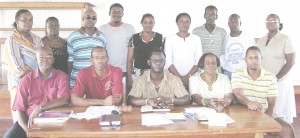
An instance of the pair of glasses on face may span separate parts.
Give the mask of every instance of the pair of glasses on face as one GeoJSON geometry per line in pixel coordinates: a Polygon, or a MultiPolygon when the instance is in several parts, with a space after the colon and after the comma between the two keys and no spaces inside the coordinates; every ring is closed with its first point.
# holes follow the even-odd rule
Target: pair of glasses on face
{"type": "Polygon", "coordinates": [[[93,56],[92,58],[95,60],[99,61],[103,61],[107,59],[107,57],[103,56],[99,57],[101,56],[93,56]]]}
{"type": "Polygon", "coordinates": [[[37,58],[42,59],[50,59],[54,56],[48,55],[43,55],[45,56],[42,55],[37,58]]]}
{"type": "Polygon", "coordinates": [[[163,59],[151,59],[149,60],[153,63],[163,63],[167,60],[163,59]]]}
{"type": "Polygon", "coordinates": [[[90,17],[91,16],[86,16],[85,19],[88,20],[95,20],[93,21],[97,20],[97,17],[96,16],[90,17]]]}
{"type": "Polygon", "coordinates": [[[276,23],[280,23],[277,21],[271,20],[268,20],[265,22],[266,24],[273,23],[271,24],[276,23]]]}

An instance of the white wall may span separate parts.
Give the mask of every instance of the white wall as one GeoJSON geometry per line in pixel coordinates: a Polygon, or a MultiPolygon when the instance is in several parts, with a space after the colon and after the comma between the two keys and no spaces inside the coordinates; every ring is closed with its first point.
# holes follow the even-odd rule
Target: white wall
{"type": "MultiPolygon", "coordinates": [[[[273,13],[277,14],[281,19],[281,21],[284,25],[283,32],[291,37],[296,48],[300,52],[299,45],[298,36],[300,21],[299,19],[300,7],[296,0],[249,0],[79,0],[60,0],[66,2],[89,2],[95,5],[95,10],[98,14],[98,21],[96,26],[100,26],[102,24],[106,23],[110,20],[108,13],[110,4],[117,2],[123,5],[124,9],[124,14],[123,21],[134,25],[137,31],[141,31],[140,21],[143,14],[150,13],[154,15],[156,23],[154,30],[161,33],[166,36],[177,32],[177,27],[175,21],[177,14],[181,12],[186,12],[190,14],[192,21],[190,31],[197,26],[202,25],[205,21],[203,17],[205,7],[209,5],[214,5],[219,9],[217,25],[224,28],[229,32],[227,24],[227,20],[230,14],[235,13],[239,14],[242,19],[242,28],[244,32],[246,32],[256,38],[264,36],[267,32],[265,25],[265,20],[268,14],[273,13]]],[[[55,16],[59,18],[62,27],[80,27],[80,12],[72,10],[70,11],[35,11],[31,10],[34,16],[34,27],[43,27],[45,19],[50,16],[55,16]]],[[[14,19],[14,15],[16,11],[0,11],[1,18],[0,23],[0,27],[9,27],[14,19]]],[[[300,59],[298,55],[296,62],[296,66],[293,70],[299,70],[300,59]]],[[[0,32],[0,37],[9,36],[9,32],[0,32]]],[[[45,0],[13,0],[18,2],[27,1],[41,1],[45,2],[45,0]]],[[[68,32],[60,35],[66,38],[70,32],[68,32]]],[[[300,84],[300,78],[295,78],[298,76],[293,74],[295,80],[299,80],[298,84],[300,84]]],[[[44,36],[43,32],[38,32],[39,35],[44,36]]],[[[48,2],[53,2],[53,0],[48,0],[48,2]]],[[[0,0],[2,3],[6,0],[0,0]]]]}

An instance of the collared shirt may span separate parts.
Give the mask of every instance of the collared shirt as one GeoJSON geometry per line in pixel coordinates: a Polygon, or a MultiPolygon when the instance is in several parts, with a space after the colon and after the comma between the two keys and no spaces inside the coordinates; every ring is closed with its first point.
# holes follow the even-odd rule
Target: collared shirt
{"type": "Polygon", "coordinates": [[[227,34],[225,30],[225,29],[215,26],[214,30],[211,33],[207,31],[204,24],[203,26],[198,27],[194,29],[193,30],[193,34],[194,34],[200,37],[202,44],[202,49],[203,53],[211,52],[215,54],[216,54],[219,58],[222,53],[226,36],[227,34]]]}
{"type": "Polygon", "coordinates": [[[78,29],[80,30],[74,32],[68,37],[67,44],[67,50],[69,55],[68,62],[73,62],[73,67],[71,73],[70,80],[70,84],[71,88],[73,87],[78,73],[81,69],[88,67],[91,65],[90,59],[91,55],[91,52],[94,47],[103,47],[105,48],[107,44],[104,34],[100,32],[99,32],[95,27],[96,31],[92,36],[90,36],[82,30],[84,29],[82,28],[78,29]]]}
{"type": "Polygon", "coordinates": [[[64,98],[69,99],[69,78],[66,73],[62,71],[54,69],[52,69],[51,73],[47,79],[43,79],[39,74],[39,70],[37,68],[36,70],[29,73],[22,78],[18,86],[16,97],[13,106],[12,110],[18,110],[26,112],[27,116],[31,116],[30,115],[35,108],[40,105],[51,101],[58,98],[64,98]]]}
{"type": "Polygon", "coordinates": [[[268,38],[268,34],[263,37],[257,42],[257,46],[260,48],[262,56],[262,61],[261,65],[268,71],[276,75],[278,74],[282,67],[286,62],[286,59],[285,54],[289,54],[294,53],[296,52],[292,44],[292,42],[290,38],[286,35],[282,34],[283,33],[278,32],[269,42],[267,46],[266,43],[268,38]]]}
{"type": "Polygon", "coordinates": [[[276,97],[278,93],[277,90],[277,81],[275,76],[271,73],[262,68],[261,69],[261,73],[259,77],[257,80],[253,80],[249,75],[247,71],[247,67],[246,67],[236,71],[236,72],[232,74],[232,79],[231,81],[232,89],[238,88],[242,88],[244,91],[244,95],[251,101],[256,101],[259,103],[266,109],[268,108],[268,103],[267,98],[270,97],[276,97]]]}
{"type": "Polygon", "coordinates": [[[168,69],[173,64],[181,76],[183,76],[187,75],[194,65],[197,65],[199,60],[202,55],[202,50],[201,41],[199,37],[195,35],[191,34],[188,37],[184,38],[179,37],[177,34],[172,35],[166,38],[165,46],[166,58],[166,62],[165,69],[168,69]]]}
{"type": "Polygon", "coordinates": [[[123,86],[122,79],[123,73],[121,69],[108,64],[106,67],[106,71],[102,79],[99,78],[96,73],[93,65],[87,68],[80,70],[76,79],[76,82],[72,90],[71,89],[72,94],[82,97],[86,94],[86,98],[97,99],[104,99],[109,96],[112,95],[117,95],[115,94],[123,95],[123,86]]]}
{"type": "Polygon", "coordinates": [[[179,77],[176,76],[172,74],[166,70],[164,72],[164,76],[162,81],[161,82],[158,92],[156,91],[155,86],[151,80],[150,75],[150,69],[143,74],[143,75],[138,77],[133,83],[133,86],[129,94],[130,95],[135,97],[144,98],[152,98],[160,96],[171,98],[177,97],[178,98],[179,98],[189,94],[188,93],[179,77]]]}
{"type": "Polygon", "coordinates": [[[195,94],[199,94],[201,96],[205,98],[224,98],[224,97],[226,94],[233,93],[231,87],[230,81],[229,81],[228,77],[222,74],[218,73],[218,76],[216,80],[212,85],[212,89],[210,92],[208,89],[208,84],[201,78],[200,73],[198,73],[193,76],[190,77],[189,82],[189,90],[191,95],[195,94]]]}
{"type": "Polygon", "coordinates": [[[14,30],[14,34],[7,39],[6,40],[3,52],[6,64],[8,68],[8,74],[7,72],[8,82],[8,87],[10,91],[13,87],[17,86],[21,78],[27,70],[35,70],[38,66],[36,60],[36,48],[39,47],[43,46],[41,39],[36,35],[30,32],[30,36],[31,36],[33,41],[32,43],[23,36],[18,30],[14,30]]]}

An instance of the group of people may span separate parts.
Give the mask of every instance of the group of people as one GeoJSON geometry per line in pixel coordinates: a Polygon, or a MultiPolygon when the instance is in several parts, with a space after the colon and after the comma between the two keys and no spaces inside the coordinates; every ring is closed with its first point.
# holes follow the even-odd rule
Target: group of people
{"type": "Polygon", "coordinates": [[[216,7],[211,5],[206,7],[204,15],[206,22],[201,26],[194,29],[193,33],[189,33],[191,18],[188,13],[179,13],[175,20],[178,27],[178,33],[165,38],[161,34],[153,31],[155,24],[154,16],[150,14],[144,14],[141,20],[143,30],[137,34],[132,25],[122,22],[124,8],[120,3],[114,3],[109,10],[110,22],[99,27],[95,27],[97,20],[97,13],[91,9],[86,10],[82,18],[82,27],[73,33],[65,40],[59,37],[59,20],[54,17],[50,17],[45,21],[46,36],[41,39],[30,31],[33,23],[33,17],[30,11],[23,9],[16,12],[14,25],[15,30],[12,36],[7,39],[5,47],[5,55],[8,68],[8,79],[13,111],[14,109],[14,124],[7,132],[4,137],[8,138],[15,137],[26,137],[26,133],[33,121],[40,113],[53,108],[67,105],[80,106],[103,105],[119,105],[128,100],[128,104],[136,106],[150,105],[159,108],[165,108],[171,105],[187,105],[191,103],[212,108],[219,106],[228,107],[236,97],[237,102],[253,110],[261,111],[272,117],[283,127],[278,135],[289,138],[294,137],[293,129],[290,124],[295,116],[295,105],[293,87],[289,82],[288,74],[295,61],[295,51],[288,36],[281,33],[282,25],[278,16],[271,13],[266,20],[266,26],[269,32],[255,44],[255,40],[241,30],[241,17],[237,14],[231,14],[228,20],[228,25],[230,29],[230,34],[226,33],[225,29],[216,26],[215,21],[218,17],[218,11],[216,7]],[[124,78],[128,80],[124,83],[124,78]]]}

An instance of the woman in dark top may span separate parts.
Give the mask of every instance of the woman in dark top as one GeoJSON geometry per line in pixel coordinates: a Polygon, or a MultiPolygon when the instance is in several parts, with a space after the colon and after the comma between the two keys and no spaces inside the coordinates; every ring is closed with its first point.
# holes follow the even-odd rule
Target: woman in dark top
{"type": "Polygon", "coordinates": [[[66,42],[67,41],[60,37],[59,36],[59,29],[60,27],[58,19],[55,17],[49,17],[46,21],[46,25],[45,27],[46,31],[46,36],[42,38],[42,41],[44,45],[49,47],[53,50],[53,54],[55,58],[55,60],[53,64],[53,67],[56,69],[63,71],[68,74],[68,69],[67,64],[68,56],[66,42]]]}
{"type": "Polygon", "coordinates": [[[154,18],[153,15],[149,14],[144,14],[142,18],[141,22],[143,29],[143,31],[139,33],[133,35],[131,39],[128,47],[127,66],[127,83],[128,87],[131,87],[133,82],[134,77],[137,77],[143,74],[143,73],[146,69],[150,69],[150,67],[147,63],[148,58],[151,51],[156,48],[160,48],[162,49],[163,42],[163,38],[161,34],[156,32],[153,32],[153,28],[155,24],[154,18]]]}

